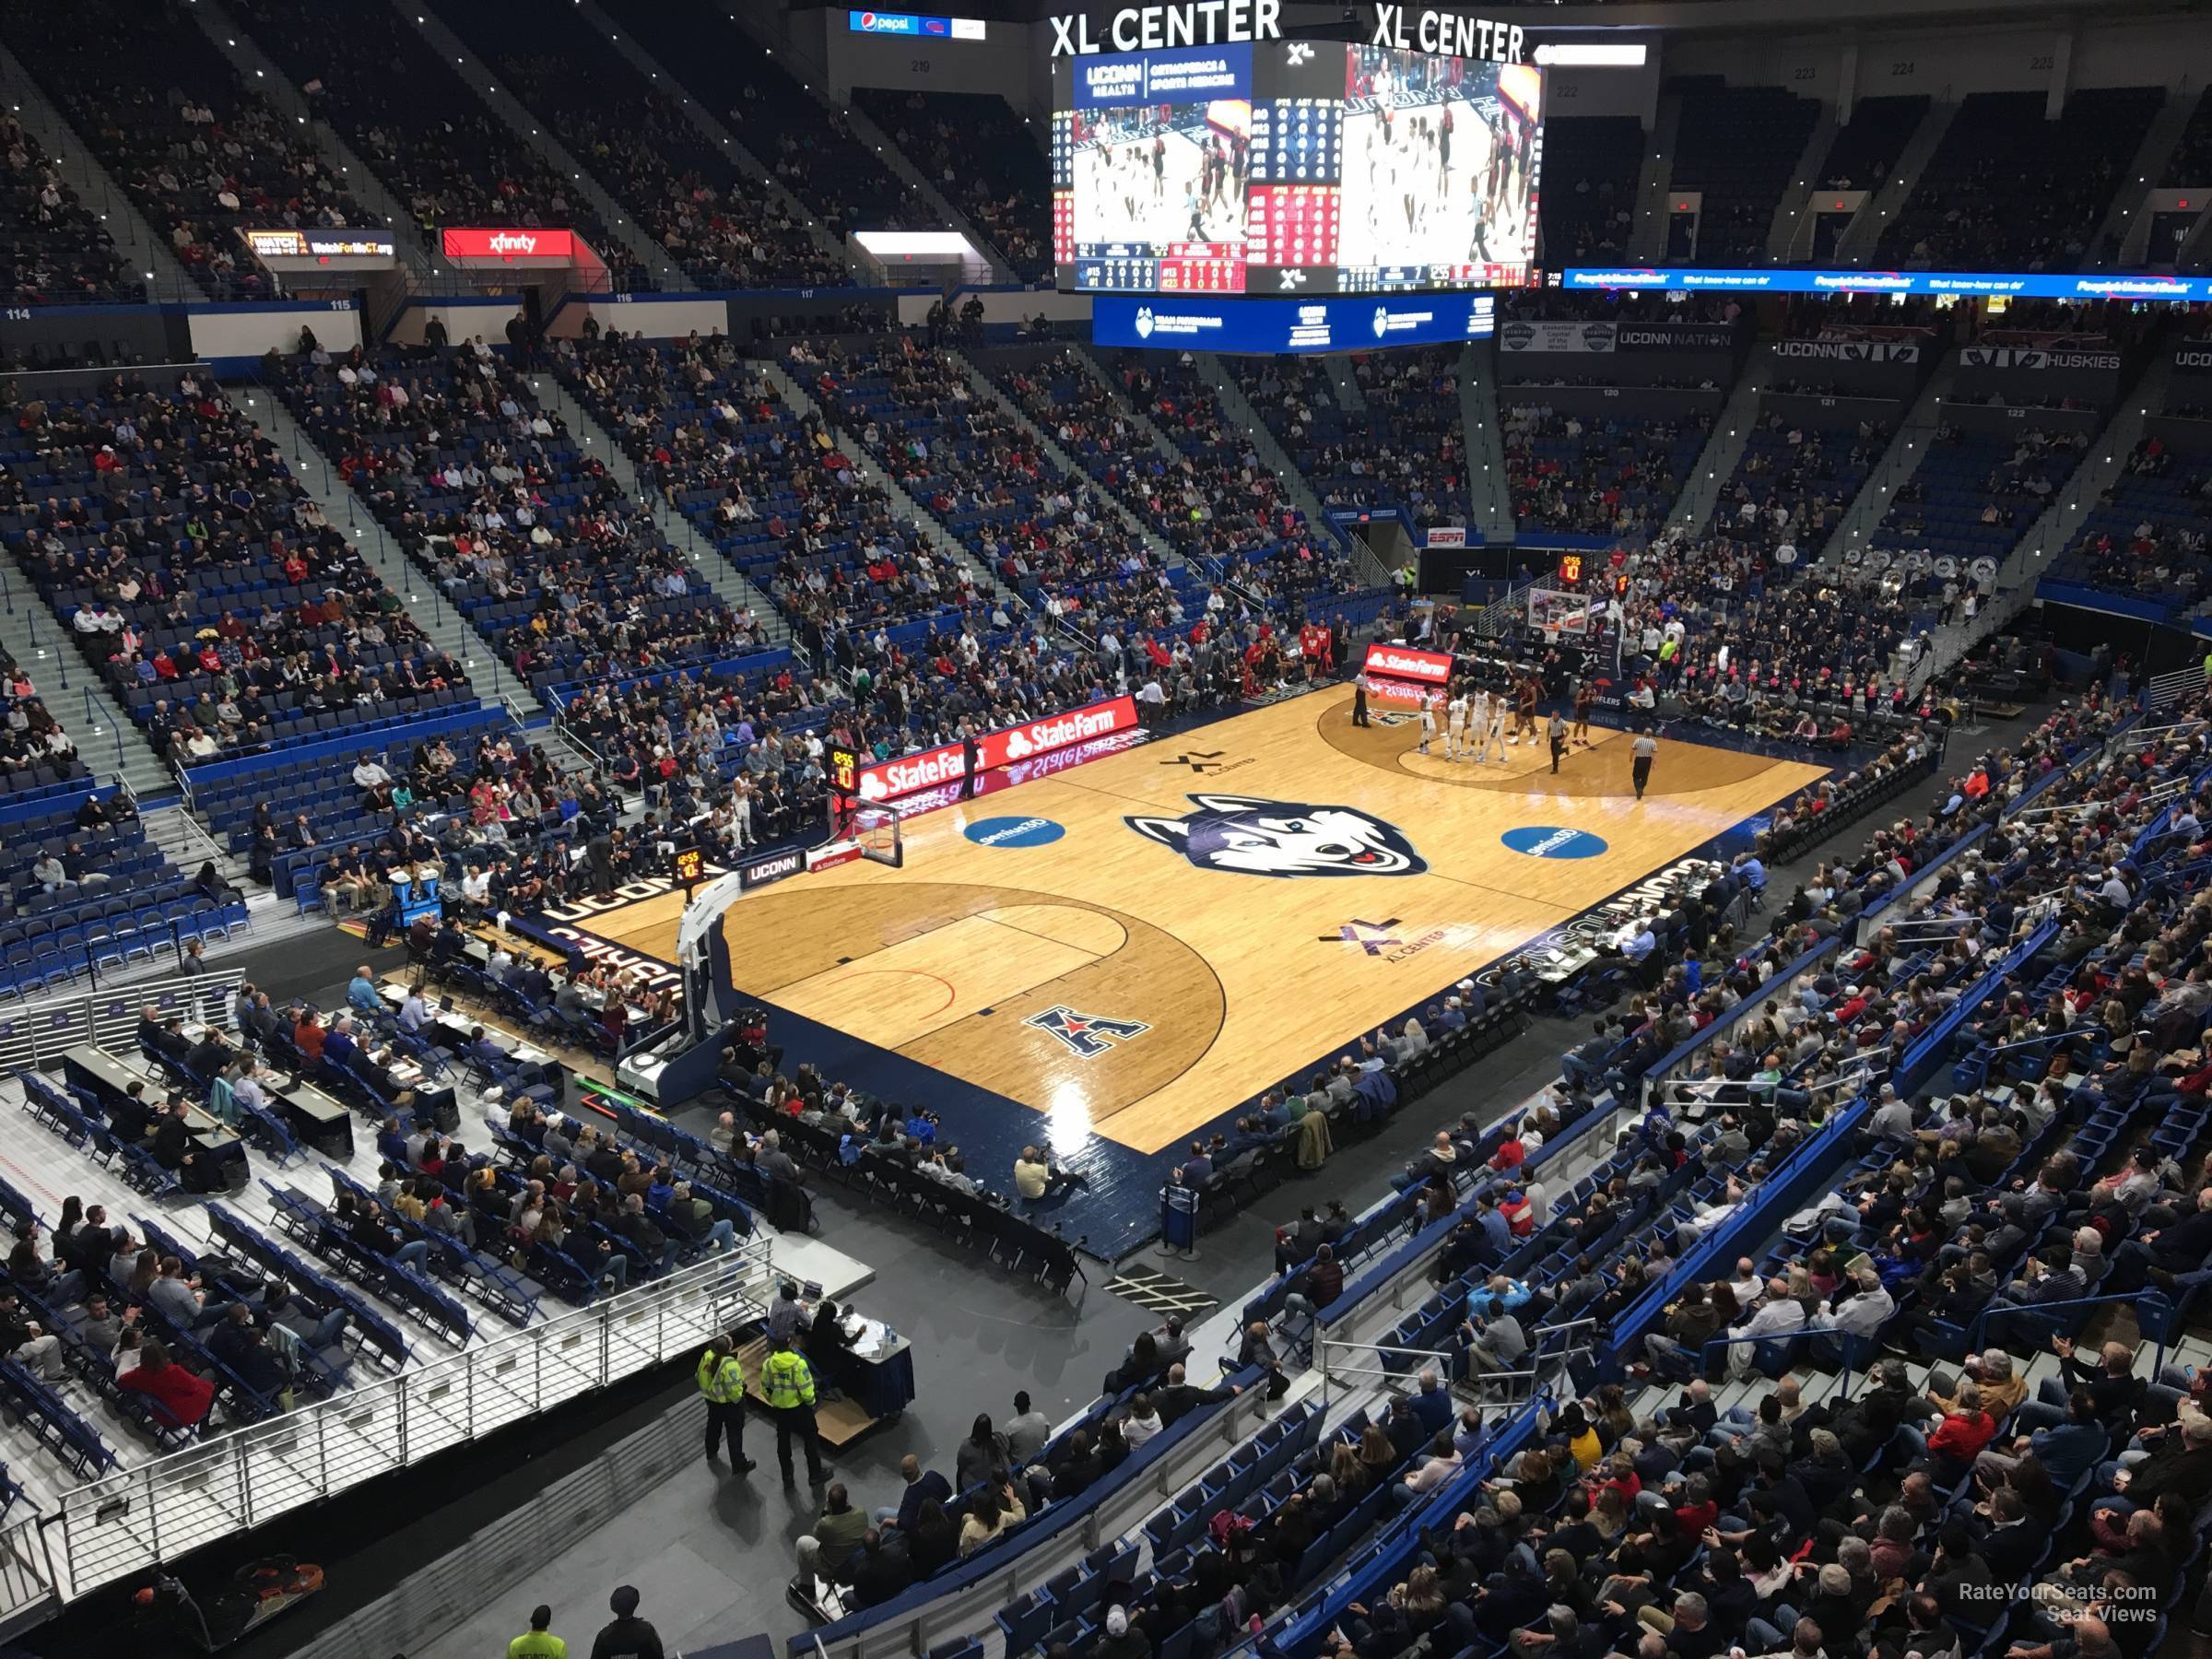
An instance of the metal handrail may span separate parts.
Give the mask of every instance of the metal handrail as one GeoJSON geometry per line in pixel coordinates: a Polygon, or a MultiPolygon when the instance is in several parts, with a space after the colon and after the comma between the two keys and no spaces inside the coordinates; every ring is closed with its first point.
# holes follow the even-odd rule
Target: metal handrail
{"type": "MultiPolygon", "coordinates": [[[[1979,1347],[1988,1322],[2023,1316],[2042,1316],[2065,1311],[2123,1303],[2136,1304],[2147,1299],[2171,1306],[2171,1299],[2154,1288],[2126,1292],[2110,1293],[2070,1299],[2059,1302],[1993,1305],[1983,1308],[1967,1328],[1967,1339],[1970,1348],[1979,1347]]],[[[2163,1336],[2156,1339],[2158,1364],[2162,1367],[2167,1344],[2163,1336]]]]}
{"type": "Polygon", "coordinates": [[[63,1495],[58,1512],[60,1589],[66,1598],[135,1573],[242,1528],[258,1526],[665,1362],[765,1312],[759,1291],[773,1277],[770,1241],[758,1239],[646,1285],[463,1351],[99,1479],[63,1495]]]}
{"type": "MultiPolygon", "coordinates": [[[[78,688],[82,695],[88,727],[90,735],[97,737],[105,734],[107,728],[93,700],[92,689],[88,686],[78,688]]],[[[124,763],[124,755],[120,724],[113,732],[116,751],[115,763],[119,773],[124,763]]]]}

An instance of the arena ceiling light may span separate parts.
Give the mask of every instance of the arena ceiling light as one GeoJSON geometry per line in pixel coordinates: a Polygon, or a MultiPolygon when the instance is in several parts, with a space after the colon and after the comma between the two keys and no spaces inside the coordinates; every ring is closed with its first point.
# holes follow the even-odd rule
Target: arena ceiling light
{"type": "Polygon", "coordinates": [[[1534,50],[1534,60],[1538,65],[1547,67],[1641,67],[1648,62],[1648,45],[1644,41],[1615,42],[1557,41],[1538,43],[1534,50]]]}

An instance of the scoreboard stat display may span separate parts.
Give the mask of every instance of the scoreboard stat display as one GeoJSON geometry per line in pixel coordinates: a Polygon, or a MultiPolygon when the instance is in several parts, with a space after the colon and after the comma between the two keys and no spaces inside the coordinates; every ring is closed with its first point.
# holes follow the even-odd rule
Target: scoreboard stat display
{"type": "Polygon", "coordinates": [[[1533,280],[1544,79],[1537,68],[1371,46],[1277,41],[1055,60],[1053,147],[1054,249],[1060,286],[1068,291],[1300,296],[1523,285],[1533,280]]]}

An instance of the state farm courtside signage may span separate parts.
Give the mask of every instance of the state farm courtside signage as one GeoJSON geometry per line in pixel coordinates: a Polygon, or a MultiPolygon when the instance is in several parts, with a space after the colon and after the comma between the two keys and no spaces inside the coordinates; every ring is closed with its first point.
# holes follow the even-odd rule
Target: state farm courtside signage
{"type": "Polygon", "coordinates": [[[1369,645],[1362,669],[1367,676],[1441,688],[1449,683],[1454,661],[1452,654],[1376,641],[1369,645]]]}
{"type": "MultiPolygon", "coordinates": [[[[1105,736],[1134,730],[1139,724],[1134,698],[1124,695],[1027,724],[982,735],[977,739],[978,771],[988,771],[1105,736]]],[[[963,779],[967,766],[962,746],[957,744],[864,766],[860,771],[857,784],[860,799],[875,802],[893,801],[963,779]]]]}

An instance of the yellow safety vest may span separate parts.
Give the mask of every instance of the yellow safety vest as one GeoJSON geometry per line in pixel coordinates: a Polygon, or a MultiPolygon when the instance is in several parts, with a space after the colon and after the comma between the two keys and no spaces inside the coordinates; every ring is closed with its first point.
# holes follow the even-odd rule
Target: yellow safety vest
{"type": "Polygon", "coordinates": [[[744,1398],[746,1384],[741,1362],[734,1356],[725,1354],[717,1361],[715,1355],[711,1351],[702,1354],[697,1371],[697,1381],[700,1394],[712,1404],[729,1404],[744,1398]]]}
{"type": "Polygon", "coordinates": [[[760,1378],[761,1389],[771,1409],[786,1409],[816,1404],[816,1389],[809,1367],[804,1358],[794,1351],[772,1351],[764,1362],[760,1378]]]}

